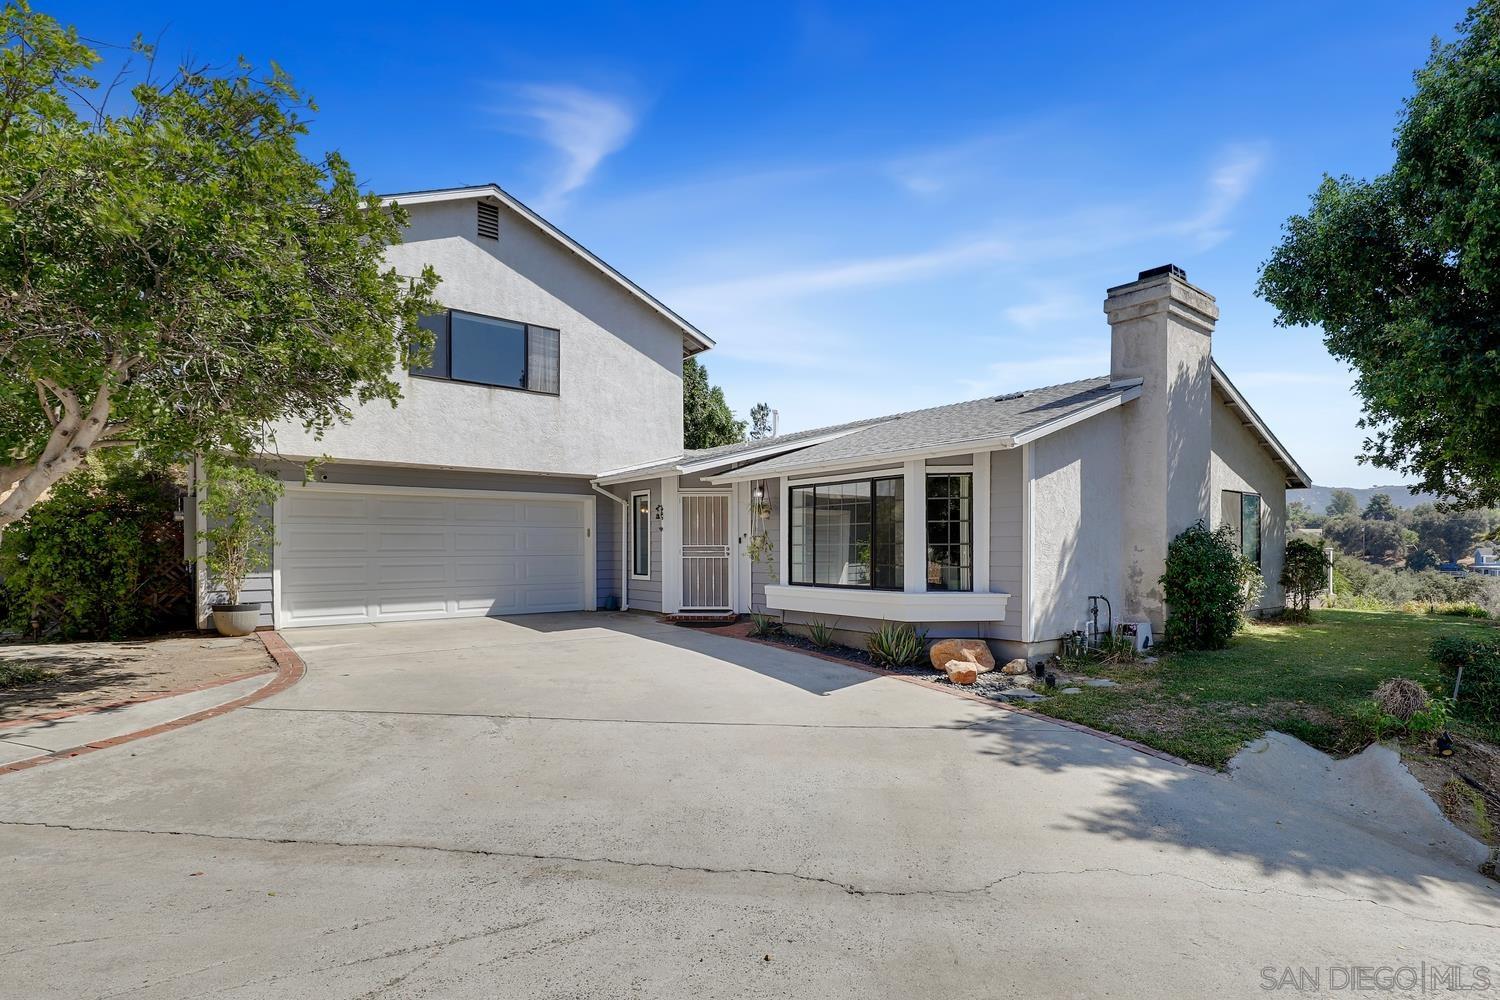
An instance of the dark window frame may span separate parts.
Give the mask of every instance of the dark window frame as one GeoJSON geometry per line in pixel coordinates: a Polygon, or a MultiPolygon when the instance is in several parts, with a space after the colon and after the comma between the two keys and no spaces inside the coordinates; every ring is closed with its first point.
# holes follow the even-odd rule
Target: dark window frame
{"type": "Polygon", "coordinates": [[[633,491],[630,496],[630,506],[631,578],[638,580],[651,580],[651,492],[647,491],[633,491]],[[637,500],[644,497],[645,503],[644,511],[637,508],[637,500]],[[645,572],[637,572],[644,555],[645,572]]]}
{"type": "MultiPolygon", "coordinates": [[[[901,484],[894,496],[902,501],[904,512],[904,475],[882,475],[873,477],[863,476],[840,480],[788,485],[786,494],[787,510],[787,583],[792,586],[861,591],[900,592],[904,590],[904,578],[894,586],[880,587],[874,586],[877,575],[873,561],[876,548],[874,539],[875,525],[876,483],[881,482],[894,482],[901,484]],[[799,581],[795,577],[795,565],[791,558],[791,535],[795,493],[799,490],[815,490],[820,487],[840,486],[860,483],[868,484],[871,515],[871,539],[870,544],[871,560],[868,584],[835,584],[799,581]]],[[[811,552],[816,553],[816,517],[811,526],[811,552]]],[[[816,578],[816,565],[805,558],[803,566],[811,569],[813,577],[816,578]]],[[[904,572],[904,552],[900,546],[895,550],[903,554],[901,566],[904,572]]]]}
{"type": "Polygon", "coordinates": [[[408,365],[408,374],[416,378],[556,397],[560,396],[561,348],[561,333],[559,329],[471,311],[448,308],[424,318],[442,316],[444,330],[437,335],[431,367],[437,369],[439,360],[439,351],[443,351],[441,368],[450,374],[439,374],[434,371],[416,369],[408,365]],[[522,328],[523,352],[526,360],[525,379],[528,385],[518,386],[452,377],[452,318],[455,313],[481,319],[513,324],[522,328]],[[531,387],[533,371],[531,351],[532,351],[532,330],[547,331],[557,335],[557,369],[558,389],[550,390],[531,387]]]}
{"type": "MultiPolygon", "coordinates": [[[[972,471],[938,471],[927,472],[924,484],[923,500],[924,546],[924,574],[925,587],[928,592],[951,593],[974,593],[973,583],[975,558],[973,529],[975,518],[974,475],[972,471]],[[961,575],[966,569],[968,576],[968,587],[951,588],[933,584],[926,569],[931,562],[930,553],[934,545],[932,541],[932,527],[935,522],[930,516],[929,505],[932,499],[931,486],[935,479],[952,479],[965,478],[969,480],[968,495],[969,510],[967,519],[969,540],[956,542],[949,540],[937,544],[944,548],[957,548],[960,554],[957,566],[961,575]],[[966,562],[961,555],[965,550],[969,556],[966,562]]],[[[941,523],[951,526],[964,524],[963,520],[944,519],[941,523]]]]}
{"type": "Polygon", "coordinates": [[[1265,522],[1264,521],[1265,504],[1262,496],[1257,493],[1239,490],[1221,490],[1221,517],[1223,513],[1223,501],[1226,496],[1238,496],[1238,517],[1234,524],[1236,539],[1241,555],[1258,567],[1263,568],[1265,522]],[[1245,551],[1246,545],[1244,527],[1245,523],[1247,499],[1254,499],[1256,511],[1255,521],[1256,525],[1255,552],[1253,556],[1245,551]]]}

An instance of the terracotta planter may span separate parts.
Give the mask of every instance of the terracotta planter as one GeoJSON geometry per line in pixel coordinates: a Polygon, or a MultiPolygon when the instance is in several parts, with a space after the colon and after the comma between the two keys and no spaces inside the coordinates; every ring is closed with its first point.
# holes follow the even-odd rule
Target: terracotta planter
{"type": "Polygon", "coordinates": [[[258,624],[262,604],[258,603],[224,604],[212,606],[212,619],[219,634],[226,636],[244,636],[254,632],[258,624]]]}

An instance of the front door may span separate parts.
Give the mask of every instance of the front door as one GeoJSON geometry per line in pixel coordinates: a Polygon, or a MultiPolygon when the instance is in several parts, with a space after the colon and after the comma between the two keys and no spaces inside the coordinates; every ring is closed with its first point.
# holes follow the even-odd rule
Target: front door
{"type": "Polygon", "coordinates": [[[732,605],[731,593],[730,500],[728,494],[683,494],[681,498],[682,512],[682,550],[683,610],[729,610],[732,605]]]}

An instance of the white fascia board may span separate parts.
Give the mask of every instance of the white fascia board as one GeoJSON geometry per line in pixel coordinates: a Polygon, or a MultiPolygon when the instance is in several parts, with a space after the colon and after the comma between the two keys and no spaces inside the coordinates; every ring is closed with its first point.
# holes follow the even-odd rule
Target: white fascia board
{"type": "Polygon", "coordinates": [[[794,611],[838,617],[852,617],[901,622],[1004,622],[1010,594],[996,592],[931,592],[879,591],[856,588],[793,586],[768,584],[765,589],[767,607],[782,611],[794,611]]]}
{"type": "Polygon", "coordinates": [[[380,195],[380,201],[406,205],[417,205],[489,197],[499,201],[581,258],[682,331],[686,338],[696,345],[695,353],[713,348],[714,340],[513,196],[495,184],[472,187],[380,195]]]}
{"type": "Polygon", "coordinates": [[[1277,438],[1240,392],[1233,384],[1216,361],[1212,361],[1212,377],[1214,382],[1225,394],[1234,406],[1242,412],[1262,441],[1288,470],[1295,481],[1287,485],[1298,488],[1312,487],[1312,480],[1277,438]]]}
{"type": "Polygon", "coordinates": [[[653,470],[644,478],[653,479],[658,478],[663,474],[681,473],[681,455],[668,459],[658,459],[605,472],[591,480],[591,485],[599,486],[631,481],[640,477],[644,470],[653,470]],[[662,469],[664,463],[672,463],[669,467],[662,469]]]}

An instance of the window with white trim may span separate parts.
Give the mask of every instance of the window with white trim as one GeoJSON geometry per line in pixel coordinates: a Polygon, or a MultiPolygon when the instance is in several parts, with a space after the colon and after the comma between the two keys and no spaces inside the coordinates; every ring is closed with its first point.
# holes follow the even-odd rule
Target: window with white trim
{"type": "Polygon", "coordinates": [[[929,473],[926,480],[926,522],[927,590],[932,591],[973,591],[973,555],[972,532],[973,506],[973,477],[971,473],[929,473]]]}
{"type": "Polygon", "coordinates": [[[651,508],[649,491],[631,493],[631,543],[632,577],[636,579],[650,579],[650,547],[651,508]]]}

